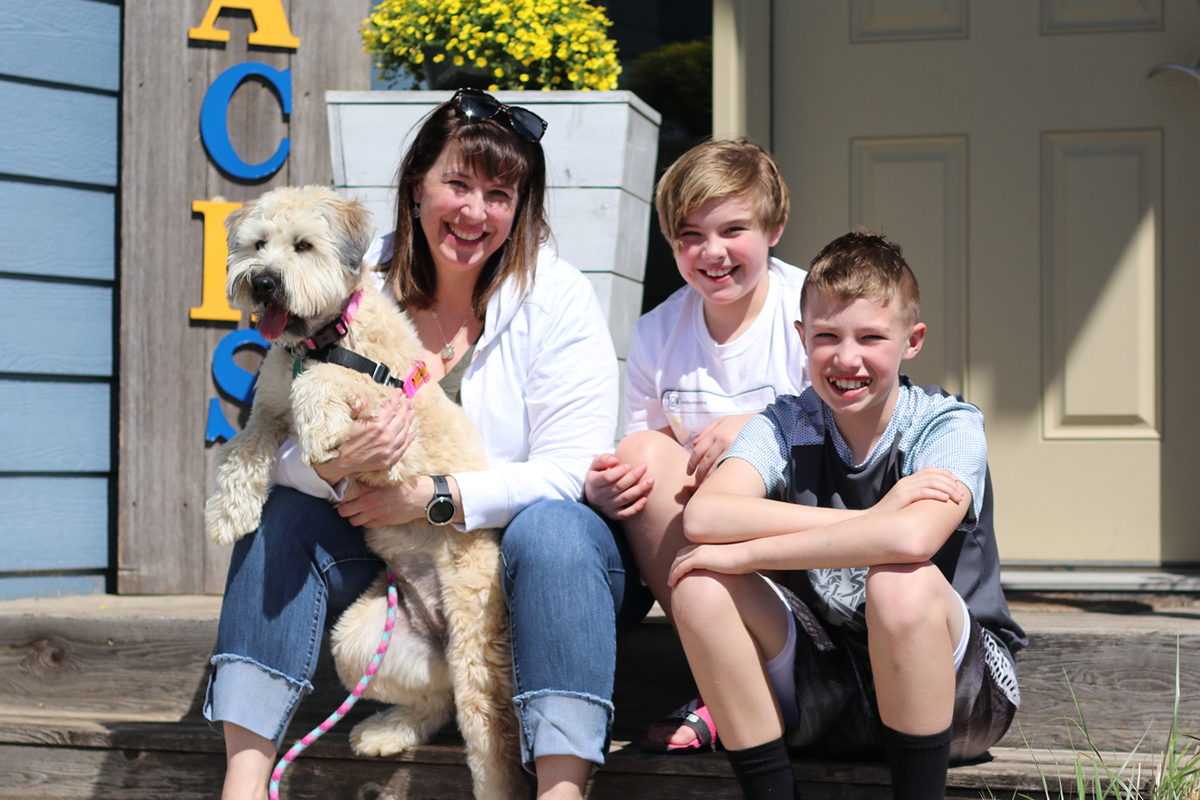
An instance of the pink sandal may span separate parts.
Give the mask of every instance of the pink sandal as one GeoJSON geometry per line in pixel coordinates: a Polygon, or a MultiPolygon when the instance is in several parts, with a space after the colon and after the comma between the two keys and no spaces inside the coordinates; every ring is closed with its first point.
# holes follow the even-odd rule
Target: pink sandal
{"type": "Polygon", "coordinates": [[[686,744],[680,745],[643,739],[640,744],[643,749],[657,753],[694,753],[707,752],[715,749],[718,741],[716,727],[708,710],[698,695],[663,719],[656,721],[653,725],[666,725],[676,723],[689,727],[696,733],[696,737],[686,744]]]}

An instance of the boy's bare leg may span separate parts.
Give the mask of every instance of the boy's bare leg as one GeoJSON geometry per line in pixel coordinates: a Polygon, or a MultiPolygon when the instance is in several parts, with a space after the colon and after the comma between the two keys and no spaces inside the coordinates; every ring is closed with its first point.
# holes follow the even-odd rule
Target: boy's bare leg
{"type": "Polygon", "coordinates": [[[227,768],[222,791],[222,800],[265,800],[268,796],[268,786],[277,751],[272,742],[240,726],[226,721],[223,726],[227,759],[227,768]]]}
{"type": "Polygon", "coordinates": [[[960,599],[937,567],[927,562],[921,564],[873,567],[868,575],[866,612],[869,650],[881,719],[886,726],[904,733],[923,735],[939,733],[950,727],[953,715],[955,686],[954,650],[961,637],[965,621],[960,599]]]}
{"type": "Polygon", "coordinates": [[[650,430],[629,434],[618,444],[615,455],[619,461],[634,465],[645,464],[654,483],[643,509],[622,523],[625,534],[643,578],[672,623],[671,591],[667,585],[669,571],[679,550],[688,544],[683,532],[682,519],[683,508],[695,488],[694,479],[686,473],[689,454],[674,438],[659,431],[650,430]]]}
{"type": "MultiPolygon", "coordinates": [[[[654,485],[642,510],[621,524],[643,578],[673,625],[671,590],[667,585],[667,577],[678,551],[688,544],[683,532],[682,511],[694,488],[694,479],[686,473],[689,454],[674,438],[659,431],[642,431],[625,436],[618,445],[615,454],[622,463],[647,465],[647,474],[654,477],[654,485]]],[[[651,726],[647,738],[652,741],[682,746],[695,739],[695,732],[689,727],[673,723],[651,726]]]]}
{"type": "Polygon", "coordinates": [[[676,612],[675,623],[694,676],[727,749],[740,750],[769,742],[783,735],[782,715],[764,663],[779,654],[787,641],[789,612],[771,587],[758,574],[728,575],[699,570],[685,575],[673,589],[676,612]]]}

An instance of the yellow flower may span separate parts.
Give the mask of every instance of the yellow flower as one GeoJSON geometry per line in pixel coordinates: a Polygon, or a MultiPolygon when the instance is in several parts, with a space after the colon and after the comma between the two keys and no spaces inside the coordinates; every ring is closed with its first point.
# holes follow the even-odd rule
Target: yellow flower
{"type": "Polygon", "coordinates": [[[493,72],[494,76],[498,78],[504,76],[504,72],[502,68],[496,67],[493,72]]]}
{"type": "Polygon", "coordinates": [[[445,53],[439,53],[434,55],[432,59],[433,63],[441,63],[445,58],[445,53]]]}
{"type": "Polygon", "coordinates": [[[528,82],[530,76],[526,73],[521,73],[519,76],[519,80],[523,83],[528,82]]]}
{"type": "Polygon", "coordinates": [[[480,68],[487,67],[487,60],[482,57],[478,57],[475,61],[475,65],[480,68]]]}
{"type": "Polygon", "coordinates": [[[454,55],[452,61],[455,66],[461,66],[465,63],[463,57],[459,55],[454,55]]]}

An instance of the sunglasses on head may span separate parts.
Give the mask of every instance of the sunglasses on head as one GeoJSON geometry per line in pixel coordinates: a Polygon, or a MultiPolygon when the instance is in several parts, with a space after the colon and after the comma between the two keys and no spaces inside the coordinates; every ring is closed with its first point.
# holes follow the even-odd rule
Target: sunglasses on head
{"type": "Polygon", "coordinates": [[[547,127],[547,122],[536,114],[523,107],[506,105],[485,92],[479,90],[463,88],[456,91],[450,102],[460,108],[470,122],[476,119],[492,119],[502,115],[512,130],[522,137],[538,143],[543,136],[547,127]]]}

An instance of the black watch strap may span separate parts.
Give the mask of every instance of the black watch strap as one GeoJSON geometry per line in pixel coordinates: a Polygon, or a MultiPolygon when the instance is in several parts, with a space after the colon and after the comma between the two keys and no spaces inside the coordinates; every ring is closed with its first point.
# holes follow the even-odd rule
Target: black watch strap
{"type": "Polygon", "coordinates": [[[434,495],[426,506],[426,518],[433,525],[444,525],[449,523],[457,512],[457,508],[452,496],[447,478],[443,475],[431,475],[434,485],[434,495]]]}

